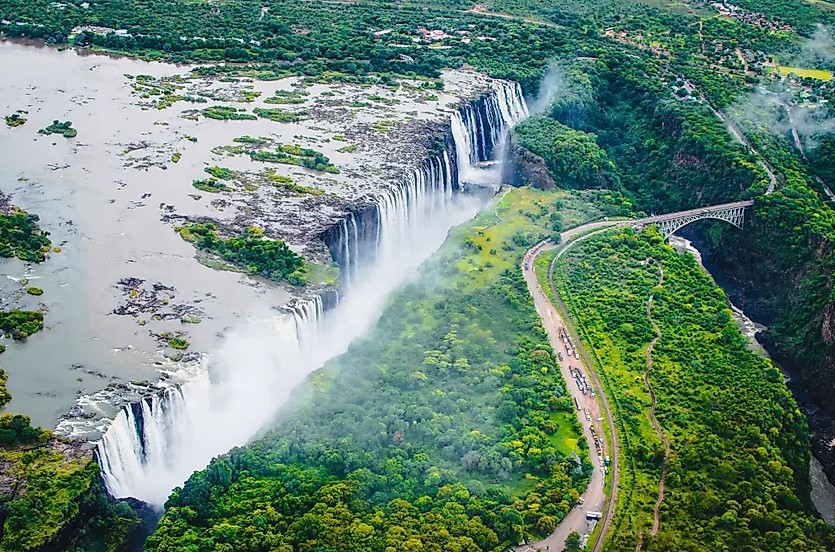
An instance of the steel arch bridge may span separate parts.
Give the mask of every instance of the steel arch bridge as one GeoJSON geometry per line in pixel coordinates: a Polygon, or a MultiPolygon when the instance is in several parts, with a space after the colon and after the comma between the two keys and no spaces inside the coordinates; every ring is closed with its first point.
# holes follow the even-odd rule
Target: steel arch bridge
{"type": "Polygon", "coordinates": [[[665,240],[681,228],[699,220],[710,219],[721,220],[742,229],[744,224],[744,210],[753,205],[753,200],[747,200],[684,211],[648,217],[634,222],[634,226],[639,229],[651,224],[658,225],[665,240]]]}

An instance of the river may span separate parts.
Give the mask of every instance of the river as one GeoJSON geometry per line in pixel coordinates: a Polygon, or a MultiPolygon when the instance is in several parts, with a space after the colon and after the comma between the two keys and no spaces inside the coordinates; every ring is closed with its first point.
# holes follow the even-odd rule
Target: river
{"type": "MultiPolygon", "coordinates": [[[[112,384],[157,380],[160,372],[176,373],[198,362],[198,355],[216,350],[223,334],[247,321],[274,318],[293,296],[286,288],[234,272],[214,270],[197,261],[194,247],[172,230],[176,224],[206,216],[241,229],[255,223],[314,261],[331,264],[321,233],[351,212],[351,204],[396,184],[425,158],[423,125],[445,123],[460,103],[496,86],[494,81],[474,72],[444,72],[444,90],[427,94],[417,84],[405,81],[399,90],[378,86],[306,83],[294,77],[271,81],[192,77],[186,67],[0,40],[0,72],[13,77],[0,80],[0,110],[4,116],[22,109],[28,122],[14,129],[0,123],[0,188],[18,206],[37,215],[57,249],[40,265],[0,258],[0,308],[43,309],[46,328],[23,343],[3,341],[7,348],[0,362],[9,375],[8,386],[13,398],[6,410],[29,415],[35,424],[51,427],[78,401],[112,384]],[[324,174],[297,166],[259,164],[244,156],[217,152],[244,134],[317,150],[339,167],[339,174],[324,174]],[[188,111],[229,104],[239,110],[272,109],[300,116],[298,121],[246,120],[213,120],[188,111]],[[192,180],[207,178],[207,166],[230,168],[241,175],[233,193],[208,194],[191,187],[192,180]],[[55,120],[72,121],[78,137],[42,136],[37,131],[55,120]],[[265,184],[267,167],[315,195],[265,184]],[[182,335],[191,343],[185,358],[167,347],[167,335],[182,335]],[[203,98],[201,103],[159,104],[165,94],[203,98]],[[45,290],[40,298],[24,294],[21,281],[45,290]],[[282,92],[294,101],[278,105],[265,100],[282,92]],[[143,82],[173,87],[164,92],[139,85],[143,82]]],[[[109,417],[106,401],[100,401],[82,414],[109,417]]]]}
{"type": "MultiPolygon", "coordinates": [[[[835,525],[835,486],[826,476],[820,462],[813,456],[810,462],[811,496],[813,503],[825,521],[830,524],[835,525]]],[[[761,324],[754,322],[738,307],[730,303],[734,318],[740,330],[749,340],[751,350],[760,355],[769,358],[768,353],[757,338],[757,334],[767,328],[761,324]]],[[[670,244],[679,252],[686,252],[693,255],[703,270],[708,274],[710,273],[703,263],[701,253],[689,240],[673,235],[669,240],[670,244]]]]}
{"type": "MultiPolygon", "coordinates": [[[[157,379],[157,369],[169,362],[153,333],[182,331],[179,318],[141,325],[132,317],[111,314],[125,299],[117,283],[124,278],[138,278],[174,288],[163,297],[171,306],[183,304],[199,315],[202,323],[188,325],[188,339],[195,350],[209,350],[217,340],[216,334],[240,317],[250,315],[259,305],[282,304],[289,296],[278,287],[247,282],[239,274],[212,270],[195,263],[193,247],[160,221],[161,205],[184,204],[182,182],[189,183],[202,163],[197,145],[183,157],[194,159],[165,169],[130,167],[146,154],[157,158],[174,150],[178,138],[171,126],[179,123],[175,114],[149,113],[135,103],[125,74],[171,75],[183,68],[120,58],[86,55],[0,41],[0,72],[11,77],[0,80],[0,107],[5,115],[19,109],[27,111],[28,123],[15,129],[0,125],[0,187],[20,207],[41,217],[41,225],[61,252],[51,253],[45,264],[31,265],[12,259],[0,261],[0,291],[7,305],[17,294],[21,277],[44,290],[43,297],[24,296],[19,302],[25,308],[44,308],[46,328],[23,343],[8,343],[1,364],[9,374],[8,386],[13,398],[7,409],[29,415],[34,423],[49,427],[82,395],[99,390],[109,383],[157,379]],[[41,136],[36,132],[54,119],[72,120],[79,137],[69,140],[57,135],[41,136]],[[126,150],[142,143],[148,145],[126,155],[126,150]]],[[[236,133],[219,125],[192,130],[208,143],[231,139],[236,133]]],[[[194,214],[211,215],[217,211],[210,204],[191,201],[194,214]]]]}

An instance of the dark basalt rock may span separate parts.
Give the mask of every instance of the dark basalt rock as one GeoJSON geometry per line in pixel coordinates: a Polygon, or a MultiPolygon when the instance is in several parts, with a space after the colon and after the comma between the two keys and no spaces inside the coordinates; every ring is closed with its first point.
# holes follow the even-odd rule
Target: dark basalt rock
{"type": "Polygon", "coordinates": [[[508,146],[507,157],[503,166],[502,180],[514,186],[533,186],[540,189],[552,189],[556,187],[556,183],[549,173],[545,160],[540,156],[533,153],[511,140],[508,146]]]}

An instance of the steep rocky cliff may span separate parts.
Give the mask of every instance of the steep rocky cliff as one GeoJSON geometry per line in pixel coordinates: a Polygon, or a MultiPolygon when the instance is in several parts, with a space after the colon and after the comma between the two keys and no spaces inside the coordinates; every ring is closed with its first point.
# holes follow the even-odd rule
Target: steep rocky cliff
{"type": "Polygon", "coordinates": [[[129,549],[129,543],[136,533],[142,531],[142,520],[137,512],[124,501],[115,501],[107,495],[99,475],[99,468],[88,445],[53,437],[49,433],[30,426],[24,416],[5,415],[0,420],[0,552],[38,551],[43,552],[90,551],[119,551],[129,549]]]}
{"type": "Polygon", "coordinates": [[[515,140],[511,140],[508,145],[507,152],[507,157],[503,167],[503,181],[515,186],[533,186],[540,189],[551,189],[556,187],[556,182],[549,172],[545,160],[541,157],[520,146],[515,140]]]}

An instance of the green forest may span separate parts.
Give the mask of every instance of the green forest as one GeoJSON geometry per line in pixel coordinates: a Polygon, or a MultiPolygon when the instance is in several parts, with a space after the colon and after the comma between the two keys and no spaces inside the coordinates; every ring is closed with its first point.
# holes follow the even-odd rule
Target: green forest
{"type": "Polygon", "coordinates": [[[639,234],[630,229],[614,230],[577,245],[559,260],[556,271],[557,286],[601,375],[614,410],[623,453],[617,512],[605,549],[632,551],[641,537],[645,551],[694,550],[817,550],[833,550],[835,531],[813,515],[807,496],[809,443],[806,421],[772,363],[752,353],[731,316],[726,297],[690,255],[678,255],[653,228],[639,234]],[[655,537],[648,536],[665,452],[649,421],[650,394],[642,379],[647,364],[646,347],[655,335],[652,322],[657,323],[661,336],[652,352],[651,384],[658,401],[657,419],[671,443],[660,531],[655,537]],[[654,295],[650,318],[646,307],[650,295],[654,295]],[[663,282],[659,284],[659,270],[663,270],[663,282]]]}
{"type": "Polygon", "coordinates": [[[559,201],[568,225],[599,216],[610,207],[606,194],[572,194],[521,189],[507,192],[496,207],[455,232],[442,249],[422,270],[418,279],[393,297],[372,333],[312,376],[292,403],[284,407],[272,434],[218,459],[171,495],[165,516],[147,545],[149,550],[393,550],[426,551],[505,550],[525,535],[548,534],[576,501],[591,470],[571,402],[518,267],[525,249],[551,232],[551,212],[559,201]]]}
{"type": "Polygon", "coordinates": [[[252,274],[256,274],[275,281],[286,281],[292,284],[301,285],[305,283],[306,266],[303,258],[294,252],[282,240],[273,240],[263,237],[263,231],[255,226],[250,228],[242,235],[223,238],[219,234],[217,225],[213,223],[194,223],[180,226],[175,229],[185,240],[193,243],[199,249],[216,255],[235,266],[252,274]]]}

